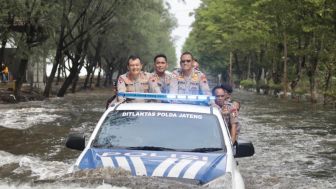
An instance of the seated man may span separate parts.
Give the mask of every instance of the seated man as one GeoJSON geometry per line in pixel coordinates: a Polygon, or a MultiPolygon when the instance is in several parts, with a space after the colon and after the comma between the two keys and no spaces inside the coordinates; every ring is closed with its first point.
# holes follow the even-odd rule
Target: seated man
{"type": "Polygon", "coordinates": [[[213,88],[212,92],[216,99],[215,100],[216,105],[221,111],[224,120],[228,125],[230,132],[233,144],[236,144],[238,137],[240,129],[239,127],[238,116],[238,112],[236,107],[230,98],[231,96],[232,91],[232,87],[230,85],[224,84],[225,85],[220,85],[213,88]]]}
{"type": "MultiPolygon", "coordinates": [[[[127,65],[128,72],[118,77],[117,90],[119,92],[129,92],[150,93],[160,93],[160,89],[157,83],[150,82],[150,80],[151,74],[146,72],[141,71],[143,65],[142,65],[140,57],[136,56],[130,56],[128,60],[127,65]]],[[[118,97],[118,101],[122,101],[125,100],[123,97],[118,97]]],[[[145,102],[142,100],[134,100],[134,102],[145,102]]]]}

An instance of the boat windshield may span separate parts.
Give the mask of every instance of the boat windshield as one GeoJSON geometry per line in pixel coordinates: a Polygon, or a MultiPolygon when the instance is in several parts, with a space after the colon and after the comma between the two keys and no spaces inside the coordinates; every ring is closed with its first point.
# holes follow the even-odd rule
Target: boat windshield
{"type": "Polygon", "coordinates": [[[149,111],[116,111],[109,114],[104,121],[92,145],[97,148],[122,148],[150,150],[164,150],[209,152],[222,150],[226,151],[223,142],[223,138],[219,122],[216,116],[207,114],[187,112],[149,111]]]}

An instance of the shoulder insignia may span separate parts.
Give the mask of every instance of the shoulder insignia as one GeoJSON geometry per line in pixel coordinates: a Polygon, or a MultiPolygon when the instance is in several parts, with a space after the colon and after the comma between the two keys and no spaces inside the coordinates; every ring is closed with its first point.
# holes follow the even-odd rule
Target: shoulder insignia
{"type": "Polygon", "coordinates": [[[192,76],[192,81],[196,81],[194,82],[198,81],[198,74],[196,73],[195,72],[192,76]]]}
{"type": "Polygon", "coordinates": [[[121,80],[121,82],[125,82],[127,84],[133,83],[131,81],[127,76],[127,74],[124,74],[119,77],[121,80]]]}
{"type": "Polygon", "coordinates": [[[152,75],[148,78],[153,82],[158,81],[158,76],[155,74],[150,74],[152,75]]]}
{"type": "Polygon", "coordinates": [[[175,75],[179,75],[180,72],[177,70],[175,70],[170,74],[175,75]]]}
{"type": "Polygon", "coordinates": [[[201,75],[200,79],[203,83],[207,83],[207,79],[205,74],[201,73],[201,75]]]}
{"type": "Polygon", "coordinates": [[[119,85],[120,84],[124,82],[124,81],[121,76],[120,76],[118,80],[119,85]]]}
{"type": "Polygon", "coordinates": [[[148,78],[152,75],[146,72],[141,72],[140,74],[140,78],[145,79],[150,79],[148,78]]]}

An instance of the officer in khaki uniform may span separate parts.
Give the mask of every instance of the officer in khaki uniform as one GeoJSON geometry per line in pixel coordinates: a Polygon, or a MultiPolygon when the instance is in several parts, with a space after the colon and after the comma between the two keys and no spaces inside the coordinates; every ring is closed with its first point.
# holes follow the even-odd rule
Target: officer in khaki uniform
{"type": "Polygon", "coordinates": [[[237,140],[240,130],[240,126],[238,120],[238,110],[234,102],[230,99],[232,91],[232,87],[229,85],[224,84],[224,85],[217,86],[212,90],[213,96],[215,96],[216,97],[215,102],[215,106],[216,106],[221,110],[222,116],[225,122],[228,124],[232,140],[232,143],[235,144],[237,140]]]}
{"type": "Polygon", "coordinates": [[[197,70],[194,69],[192,65],[193,59],[192,54],[188,52],[185,52],[181,55],[180,60],[180,64],[181,68],[176,70],[172,73],[172,77],[170,85],[170,93],[175,94],[183,94],[204,95],[211,95],[206,76],[201,72],[197,70]]]}
{"type": "Polygon", "coordinates": [[[168,71],[166,70],[168,67],[167,57],[163,54],[159,54],[155,56],[154,61],[154,68],[155,70],[150,79],[150,82],[159,86],[160,88],[161,93],[169,93],[170,85],[172,74],[168,71]]]}
{"type": "Polygon", "coordinates": [[[159,89],[154,89],[151,87],[151,83],[149,82],[149,78],[151,78],[151,74],[146,72],[141,72],[136,80],[132,80],[132,77],[131,77],[129,72],[127,72],[127,73],[120,76],[118,80],[118,91],[121,92],[131,92],[150,93],[148,92],[158,93],[159,91],[159,89]]]}
{"type": "MultiPolygon", "coordinates": [[[[120,76],[119,75],[117,87],[118,92],[130,92],[151,93],[160,93],[160,89],[156,83],[150,82],[150,80],[151,74],[146,72],[141,71],[142,67],[142,64],[140,58],[136,56],[130,56],[128,60],[128,72],[120,76]]],[[[121,97],[118,97],[118,101],[121,101],[125,99],[121,97]]],[[[131,102],[143,102],[143,100],[135,100],[131,102]]]]}

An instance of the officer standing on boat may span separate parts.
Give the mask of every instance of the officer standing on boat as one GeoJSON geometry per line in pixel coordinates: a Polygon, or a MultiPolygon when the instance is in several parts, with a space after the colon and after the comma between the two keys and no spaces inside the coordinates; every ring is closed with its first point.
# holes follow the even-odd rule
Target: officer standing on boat
{"type": "Polygon", "coordinates": [[[170,93],[175,94],[182,94],[203,95],[211,95],[207,79],[205,75],[201,72],[193,68],[193,57],[191,53],[189,52],[185,52],[181,55],[180,60],[180,68],[174,71],[173,70],[170,86],[170,93]]]}
{"type": "MultiPolygon", "coordinates": [[[[151,73],[143,72],[142,69],[143,65],[141,61],[140,57],[132,55],[133,56],[130,56],[128,60],[127,65],[128,72],[120,76],[119,76],[118,80],[117,87],[118,92],[130,92],[151,93],[160,93],[160,89],[156,83],[154,83],[150,82],[151,73]]],[[[121,101],[125,99],[122,97],[118,97],[118,101],[121,101]]],[[[140,103],[140,100],[136,100],[134,101],[139,101],[140,103]]]]}
{"type": "Polygon", "coordinates": [[[154,73],[152,73],[152,75],[150,79],[151,84],[154,85],[158,85],[160,88],[161,93],[169,93],[171,78],[172,78],[172,74],[168,71],[167,72],[168,64],[168,63],[166,55],[162,54],[159,54],[154,57],[154,73]]]}

